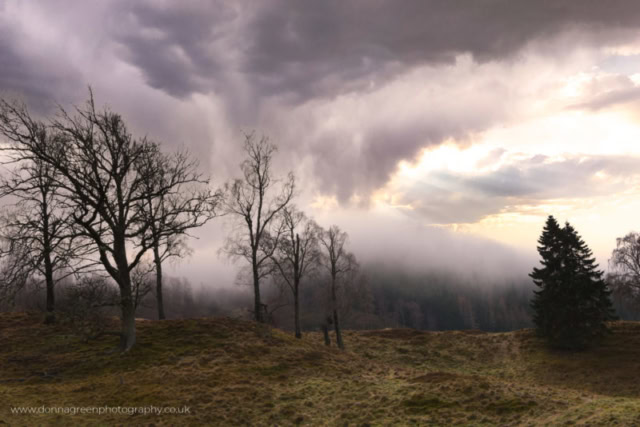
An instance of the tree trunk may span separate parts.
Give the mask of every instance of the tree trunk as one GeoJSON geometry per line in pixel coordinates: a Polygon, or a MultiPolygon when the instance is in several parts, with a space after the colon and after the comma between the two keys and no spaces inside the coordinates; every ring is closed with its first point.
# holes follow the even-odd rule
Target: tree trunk
{"type": "Polygon", "coordinates": [[[322,326],[324,337],[324,341],[326,346],[330,346],[329,327],[329,326],[328,322],[324,322],[322,326]]]}
{"type": "Polygon", "coordinates": [[[342,350],[344,350],[344,344],[342,338],[341,329],[339,323],[338,313],[337,310],[334,310],[333,315],[334,326],[336,335],[336,339],[338,347],[342,350]]]}
{"type": "Polygon", "coordinates": [[[265,318],[263,314],[263,310],[261,302],[260,294],[259,277],[258,267],[255,261],[253,263],[253,274],[254,296],[254,310],[255,320],[259,323],[265,323],[265,318]]]}
{"type": "Polygon", "coordinates": [[[53,270],[50,253],[45,251],[44,258],[45,271],[46,291],[46,307],[45,324],[51,324],[55,323],[55,298],[54,287],[53,270]]]}
{"type": "MultiPolygon", "coordinates": [[[[301,339],[302,336],[300,322],[299,292],[300,279],[301,275],[300,256],[300,239],[299,234],[295,234],[294,255],[294,285],[293,289],[294,299],[294,313],[295,335],[296,338],[301,339]]],[[[292,232],[293,235],[293,229],[292,232]]]]}
{"type": "Polygon", "coordinates": [[[299,339],[302,337],[301,330],[300,322],[300,318],[299,297],[298,287],[297,283],[294,289],[294,310],[295,332],[295,337],[299,339]]]}
{"type": "Polygon", "coordinates": [[[159,250],[157,246],[158,245],[154,245],[154,261],[156,273],[156,291],[158,314],[158,318],[163,321],[166,317],[164,311],[163,296],[162,261],[159,254],[159,250]]]}
{"type": "Polygon", "coordinates": [[[123,352],[129,351],[134,345],[136,341],[135,306],[132,290],[129,268],[128,264],[124,239],[114,244],[114,257],[118,270],[118,283],[120,290],[122,318],[121,331],[121,340],[120,347],[123,352]]]}
{"type": "Polygon", "coordinates": [[[120,346],[123,352],[129,351],[134,345],[136,341],[135,309],[131,293],[130,286],[128,290],[128,296],[126,290],[121,287],[121,304],[122,314],[121,337],[121,341],[120,346]]]}
{"type": "Polygon", "coordinates": [[[342,350],[344,350],[344,345],[341,332],[337,308],[337,304],[336,287],[335,289],[336,282],[335,275],[333,275],[332,280],[332,295],[333,315],[333,319],[334,327],[336,335],[336,340],[338,347],[342,350]]]}
{"type": "Polygon", "coordinates": [[[43,223],[43,251],[45,272],[46,292],[46,308],[45,323],[50,324],[55,323],[55,316],[54,312],[55,308],[54,280],[53,275],[53,264],[51,258],[52,251],[51,246],[51,239],[49,227],[49,214],[46,199],[46,192],[43,195],[42,215],[43,223]]]}

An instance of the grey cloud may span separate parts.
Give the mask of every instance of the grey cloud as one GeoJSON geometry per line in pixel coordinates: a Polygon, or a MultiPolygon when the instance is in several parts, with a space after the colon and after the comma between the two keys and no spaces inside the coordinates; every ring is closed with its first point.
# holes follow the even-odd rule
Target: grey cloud
{"type": "Polygon", "coordinates": [[[230,3],[219,2],[182,2],[173,4],[156,2],[141,1],[130,3],[112,17],[110,30],[114,39],[125,47],[124,56],[127,61],[138,66],[144,73],[150,86],[164,91],[176,97],[183,97],[196,92],[208,92],[214,89],[226,67],[234,64],[225,64],[216,45],[229,29],[225,28],[235,19],[235,13],[230,3]]]}
{"type": "Polygon", "coordinates": [[[602,38],[607,39],[625,29],[634,29],[640,22],[640,4],[631,0],[597,1],[547,1],[489,0],[461,3],[444,0],[375,1],[342,1],[302,2],[291,0],[270,0],[258,3],[184,2],[170,6],[165,2],[137,2],[119,13],[131,18],[129,28],[115,27],[126,34],[119,38],[131,53],[129,59],[145,73],[150,84],[178,96],[208,89],[213,90],[225,80],[218,71],[220,51],[208,47],[220,41],[225,48],[235,51],[233,67],[248,80],[257,96],[290,95],[293,100],[301,101],[318,96],[326,96],[356,88],[362,88],[408,66],[427,63],[451,63],[456,54],[468,52],[481,62],[506,58],[532,41],[551,37],[563,31],[580,31],[593,41],[602,38]],[[176,58],[175,49],[181,49],[182,59],[176,58]],[[150,33],[163,36],[150,37],[150,33]]]}
{"type": "Polygon", "coordinates": [[[434,134],[444,134],[445,129],[439,129],[428,122],[410,121],[403,127],[396,127],[392,122],[384,126],[374,126],[368,130],[363,123],[364,140],[359,147],[351,139],[353,135],[337,133],[328,133],[311,145],[310,150],[319,187],[322,192],[336,195],[339,201],[346,202],[356,190],[365,196],[371,191],[383,185],[394,170],[399,160],[413,158],[420,149],[437,142],[440,138],[434,138],[434,134]]]}
{"type": "Polygon", "coordinates": [[[586,109],[595,111],[623,104],[640,100],[640,87],[633,86],[628,88],[612,90],[599,94],[586,102],[578,104],[572,107],[576,109],[586,109]]]}
{"type": "Polygon", "coordinates": [[[640,175],[640,158],[616,156],[602,156],[574,157],[559,161],[541,161],[540,155],[532,158],[503,166],[496,170],[480,174],[467,175],[441,171],[432,173],[422,182],[404,190],[403,202],[412,204],[414,208],[411,214],[421,216],[434,223],[444,224],[453,223],[472,223],[492,214],[496,214],[519,205],[536,203],[552,199],[566,199],[595,197],[609,195],[624,189],[619,182],[640,175]],[[595,180],[594,175],[599,172],[606,174],[605,178],[595,180]]]}
{"type": "MultiPolygon", "coordinates": [[[[473,73],[445,79],[460,53],[469,53],[476,62],[488,64],[517,56],[523,48],[568,32],[578,34],[574,43],[598,44],[617,39],[640,23],[640,3],[631,0],[593,1],[550,1],[486,0],[464,3],[441,0],[316,1],[268,0],[259,2],[203,1],[176,2],[145,0],[130,2],[116,0],[99,5],[83,2],[33,2],[31,7],[44,9],[59,32],[74,34],[75,48],[85,51],[83,60],[104,65],[101,70],[76,71],[63,46],[39,59],[33,57],[33,51],[17,48],[21,29],[3,22],[0,32],[0,89],[25,92],[33,99],[47,97],[81,100],[87,84],[110,79],[111,68],[122,61],[139,71],[146,84],[174,100],[164,100],[140,89],[140,81],[103,83],[103,87],[118,87],[119,93],[96,94],[110,104],[114,98],[131,113],[132,121],[158,123],[156,130],[170,127],[172,139],[179,131],[189,135],[194,119],[184,119],[194,108],[183,107],[197,95],[206,95],[216,107],[216,127],[231,129],[246,127],[269,133],[288,127],[303,129],[275,142],[300,158],[311,157],[319,191],[335,193],[343,201],[355,193],[366,194],[384,184],[400,160],[414,158],[422,148],[439,143],[448,138],[463,139],[509,118],[508,96],[513,89],[500,82],[485,82],[467,89],[475,98],[455,101],[462,93],[457,91],[473,73]],[[438,96],[427,109],[376,115],[377,104],[367,105],[376,121],[361,118],[349,128],[317,130],[325,118],[312,112],[314,105],[335,100],[340,95],[368,96],[386,84],[420,66],[431,67],[427,82],[444,80],[438,96]],[[310,105],[314,120],[300,120],[295,111],[310,105]],[[176,117],[173,111],[164,111],[182,105],[184,117],[176,117]],[[362,133],[362,141],[355,142],[354,133],[362,133]]],[[[199,152],[206,153],[214,132],[207,128],[198,132],[199,152]]],[[[217,134],[215,151],[234,156],[236,148],[220,150],[231,131],[217,134]]],[[[407,106],[416,100],[407,98],[407,106]]],[[[431,91],[420,96],[431,97],[431,91]]]]}
{"type": "MultiPolygon", "coordinates": [[[[26,98],[36,111],[43,112],[52,106],[54,101],[77,91],[78,72],[72,68],[60,67],[50,63],[45,55],[26,55],[19,51],[20,34],[5,26],[0,16],[0,95],[26,98]]],[[[0,2],[0,12],[3,6],[0,2]]]]}
{"type": "MultiPolygon", "coordinates": [[[[569,106],[568,109],[583,109],[596,111],[635,101],[640,98],[640,89],[628,75],[614,73],[601,76],[595,77],[583,87],[584,94],[582,101],[569,106]]],[[[638,61],[639,56],[633,56],[635,64],[640,65],[638,61]]],[[[607,61],[611,62],[615,57],[609,57],[607,61]]]]}
{"type": "Polygon", "coordinates": [[[613,73],[620,73],[630,75],[637,72],[640,61],[640,55],[636,54],[630,55],[621,55],[613,54],[603,59],[598,65],[599,68],[605,71],[613,73]]]}
{"type": "MultiPolygon", "coordinates": [[[[412,68],[453,64],[459,54],[470,53],[475,61],[483,63],[511,58],[523,48],[538,40],[549,40],[565,32],[580,33],[584,43],[598,43],[611,40],[640,23],[640,3],[620,0],[611,2],[487,0],[462,4],[445,0],[419,1],[340,1],[302,2],[286,0],[270,0],[257,3],[220,1],[175,3],[149,1],[133,3],[116,11],[111,35],[124,47],[124,59],[139,68],[150,85],[182,99],[196,93],[211,93],[224,99],[230,122],[236,126],[259,123],[267,108],[276,109],[286,117],[298,106],[348,93],[368,94],[412,68]]],[[[437,105],[417,117],[394,123],[395,118],[372,125],[362,123],[363,142],[354,146],[352,130],[326,132],[307,146],[310,152],[302,152],[296,141],[283,141],[284,148],[312,156],[320,191],[336,194],[342,202],[355,193],[365,195],[386,182],[400,160],[414,158],[422,148],[439,143],[446,138],[463,138],[506,118],[502,100],[486,96],[493,102],[458,108],[455,114],[449,106],[442,115],[437,105]]],[[[497,81],[494,88],[487,85],[477,89],[508,93],[497,81]]]]}
{"type": "Polygon", "coordinates": [[[505,206],[509,204],[507,198],[496,198],[490,199],[468,194],[464,194],[448,193],[440,191],[439,193],[433,193],[426,195],[413,193],[407,199],[411,200],[411,197],[421,197],[420,200],[413,200],[413,210],[407,212],[410,216],[425,219],[431,223],[436,224],[473,223],[491,214],[497,213],[505,206]]]}
{"type": "MultiPolygon", "coordinates": [[[[307,137],[305,133],[308,129],[304,121],[298,139],[309,139],[305,152],[313,159],[314,170],[319,190],[324,193],[335,194],[343,203],[355,192],[366,199],[370,192],[383,186],[396,169],[399,161],[405,159],[413,159],[425,148],[436,145],[447,139],[453,139],[462,144],[471,140],[474,134],[511,117],[510,83],[498,81],[495,77],[493,68],[477,69],[467,62],[445,77],[437,67],[426,69],[406,78],[400,87],[393,87],[369,94],[352,104],[334,106],[346,119],[346,123],[327,129],[322,126],[324,109],[316,112],[310,126],[322,129],[318,135],[307,137]],[[466,78],[475,71],[474,79],[466,78]]],[[[296,122],[297,115],[289,116],[291,122],[296,122]]]]}
{"type": "MultiPolygon", "coordinates": [[[[204,164],[211,157],[216,181],[223,181],[230,170],[237,171],[242,126],[268,132],[292,160],[304,160],[321,191],[337,194],[344,201],[356,191],[363,196],[384,184],[400,160],[414,158],[422,149],[452,137],[458,142],[510,118],[511,96],[519,96],[513,75],[503,76],[508,67],[482,71],[470,66],[457,75],[459,55],[469,53],[473,63],[485,66],[520,59],[519,52],[570,34],[568,44],[559,43],[550,56],[562,55],[579,45],[596,46],[623,39],[640,24],[640,3],[635,1],[569,1],[481,0],[473,2],[404,0],[302,1],[289,0],[239,1],[124,1],[94,2],[72,1],[29,1],[13,8],[19,16],[5,15],[4,5],[20,3],[0,1],[0,91],[23,92],[37,109],[46,99],[79,102],[86,96],[86,84],[94,84],[98,100],[125,114],[136,132],[194,147],[204,164]],[[424,73],[411,81],[416,90],[406,92],[404,102],[382,112],[390,94],[375,97],[377,91],[417,70],[424,73]],[[335,105],[336,99],[353,95],[362,100],[361,112],[335,105]],[[344,126],[326,126],[328,112],[347,120],[344,126]],[[42,43],[50,34],[53,44],[42,43]],[[31,15],[38,9],[40,21],[31,15]]],[[[611,186],[590,187],[588,177],[601,168],[611,173],[625,163],[619,160],[567,161],[564,166],[548,164],[541,158],[473,178],[448,174],[428,177],[427,182],[407,190],[405,197],[416,205],[416,212],[436,222],[470,222],[521,201],[606,192],[611,186]]],[[[204,278],[213,257],[215,232],[205,228],[197,262],[204,278]]],[[[358,214],[362,238],[354,239],[365,243],[370,230],[358,214]]],[[[381,222],[370,227],[391,232],[395,226],[381,222]]],[[[630,175],[639,165],[631,158],[624,167],[630,175]]],[[[406,241],[416,236],[410,229],[406,241]]],[[[434,245],[433,252],[441,251],[441,245],[434,245]]]]}

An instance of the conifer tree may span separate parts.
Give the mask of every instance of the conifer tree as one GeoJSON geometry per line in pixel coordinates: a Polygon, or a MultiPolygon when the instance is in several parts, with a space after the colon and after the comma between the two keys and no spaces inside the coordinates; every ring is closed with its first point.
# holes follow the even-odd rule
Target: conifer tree
{"type": "Polygon", "coordinates": [[[533,317],[533,321],[537,328],[538,333],[543,336],[547,336],[550,334],[554,321],[551,317],[555,314],[548,307],[553,305],[553,301],[561,286],[561,272],[562,268],[560,255],[561,251],[562,241],[561,236],[562,230],[558,223],[553,216],[549,216],[547,220],[541,236],[538,241],[539,245],[537,249],[541,257],[542,268],[534,268],[530,276],[533,280],[535,285],[541,289],[534,292],[534,297],[531,304],[534,311],[533,317]]]}
{"type": "Polygon", "coordinates": [[[603,279],[603,272],[599,270],[591,251],[573,227],[568,222],[562,229],[553,216],[549,216],[539,241],[538,251],[541,256],[542,268],[535,268],[530,275],[535,283],[540,289],[534,292],[532,304],[534,311],[533,319],[539,334],[547,339],[553,347],[578,350],[587,348],[594,343],[608,331],[605,322],[615,318],[610,298],[610,293],[603,279]]]}

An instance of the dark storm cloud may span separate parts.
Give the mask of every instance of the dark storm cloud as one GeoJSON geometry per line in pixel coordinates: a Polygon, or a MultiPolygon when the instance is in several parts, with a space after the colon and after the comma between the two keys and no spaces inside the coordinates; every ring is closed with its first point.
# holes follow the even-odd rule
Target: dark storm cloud
{"type": "Polygon", "coordinates": [[[413,214],[422,216],[432,222],[441,224],[458,223],[473,223],[489,215],[499,213],[505,208],[509,207],[509,211],[517,211],[517,205],[529,205],[555,199],[590,198],[611,195],[628,188],[623,183],[640,175],[640,158],[616,156],[600,156],[578,157],[552,161],[542,156],[535,157],[505,165],[493,171],[474,175],[458,174],[447,171],[435,172],[427,176],[423,181],[412,186],[404,192],[402,202],[412,204],[414,208],[413,214]]]}
{"type": "MultiPolygon", "coordinates": [[[[64,93],[75,92],[78,73],[74,69],[49,63],[49,58],[43,55],[34,54],[30,55],[20,50],[21,46],[20,34],[9,28],[0,17],[0,95],[25,98],[36,111],[42,112],[53,105],[54,100],[58,99],[64,93]]],[[[0,1],[0,14],[3,7],[0,1]]]]}
{"type": "Polygon", "coordinates": [[[501,106],[479,109],[480,103],[498,101],[499,95],[505,92],[505,88],[500,88],[490,96],[481,95],[475,100],[470,100],[464,104],[441,104],[435,108],[430,106],[412,111],[407,111],[402,115],[395,115],[391,112],[378,117],[374,117],[358,122],[361,142],[357,144],[350,140],[348,134],[328,133],[321,139],[313,142],[308,149],[313,160],[319,187],[321,191],[336,195],[341,202],[345,202],[356,191],[361,197],[384,185],[390,176],[396,169],[398,160],[415,158],[423,148],[438,144],[448,138],[463,139],[473,132],[481,130],[493,123],[497,117],[506,117],[501,106]]]}
{"type": "Polygon", "coordinates": [[[601,30],[632,28],[640,23],[640,4],[632,1],[597,2],[593,1],[538,1],[490,0],[460,3],[447,0],[373,1],[346,1],[302,2],[282,0],[272,2],[274,7],[266,7],[248,25],[247,36],[251,42],[244,68],[255,77],[262,94],[294,93],[303,99],[314,96],[324,96],[351,89],[360,82],[363,86],[408,67],[426,63],[452,63],[456,54],[469,53],[480,62],[503,59],[510,56],[528,43],[539,38],[548,38],[562,31],[579,30],[607,36],[601,30]]]}
{"type": "Polygon", "coordinates": [[[234,64],[225,64],[215,45],[231,30],[227,28],[237,17],[230,4],[218,1],[168,3],[141,1],[132,2],[116,13],[111,26],[112,38],[126,47],[125,59],[139,67],[144,73],[150,86],[164,91],[176,97],[183,97],[196,92],[207,92],[215,89],[226,67],[233,67],[234,64]]]}
{"type": "MultiPolygon", "coordinates": [[[[622,39],[640,24],[640,2],[628,0],[595,1],[589,0],[560,1],[484,0],[465,3],[447,0],[353,0],[301,1],[289,0],[239,1],[113,1],[106,3],[72,2],[10,2],[14,9],[29,8],[42,10],[41,25],[53,25],[58,33],[69,34],[72,44],[31,49],[42,37],[27,37],[40,28],[21,29],[21,23],[0,19],[0,89],[19,91],[32,98],[71,98],[68,93],[77,93],[80,102],[87,84],[98,82],[113,92],[98,96],[108,102],[126,106],[132,121],[160,123],[157,128],[183,129],[188,134],[193,123],[180,123],[171,108],[191,102],[194,95],[206,95],[215,105],[217,128],[226,128],[213,137],[207,129],[197,133],[198,152],[206,153],[214,139],[218,154],[222,140],[241,127],[286,135],[276,142],[297,158],[311,158],[319,191],[337,194],[342,202],[357,192],[363,197],[386,182],[400,160],[411,160],[426,146],[435,145],[448,138],[463,139],[509,118],[509,97],[513,90],[495,75],[494,80],[466,86],[475,71],[449,78],[461,54],[470,54],[474,64],[491,64],[514,59],[525,48],[570,34],[568,42],[545,44],[557,57],[582,44],[591,46],[622,39]],[[297,110],[335,100],[340,95],[366,96],[422,66],[431,67],[423,85],[441,84],[434,88],[407,97],[405,105],[383,116],[374,113],[385,105],[382,98],[366,106],[376,120],[354,119],[349,128],[322,128],[325,118],[310,109],[304,111],[312,120],[296,115],[297,110]],[[147,85],[172,98],[169,102],[142,90],[139,80],[117,80],[115,70],[122,62],[135,68],[147,85]],[[418,98],[433,98],[432,104],[417,106],[423,111],[409,111],[418,98]],[[89,63],[99,65],[78,71],[75,67],[89,63]],[[74,64],[71,53],[80,57],[74,64]]],[[[21,16],[31,23],[30,9],[21,16]]],[[[197,117],[189,111],[183,117],[197,117]]],[[[345,109],[337,114],[350,115],[345,109]]]]}
{"type": "MultiPolygon", "coordinates": [[[[488,0],[462,3],[442,0],[374,1],[317,1],[269,0],[260,2],[134,2],[117,9],[111,36],[124,47],[123,58],[140,69],[149,85],[177,97],[186,97],[195,93],[210,93],[223,98],[232,126],[255,126],[267,108],[278,109],[284,115],[305,102],[331,99],[337,95],[351,93],[367,94],[414,67],[455,64],[457,55],[469,53],[476,62],[483,63],[511,58],[525,47],[539,41],[548,41],[562,34],[572,34],[574,44],[597,44],[617,38],[640,23],[640,3],[633,1],[541,1],[488,0]]],[[[286,149],[312,157],[320,191],[335,193],[342,202],[355,193],[365,195],[386,182],[400,160],[414,158],[424,147],[439,143],[448,138],[463,138],[505,119],[505,108],[498,99],[489,99],[497,102],[475,105],[440,115],[436,104],[422,115],[396,123],[360,124],[364,140],[354,147],[353,132],[329,131],[319,135],[303,149],[296,141],[279,141],[286,149]]],[[[491,85],[483,85],[479,90],[492,91],[491,85]]],[[[508,90],[496,85],[506,98],[508,90]]],[[[295,135],[297,140],[309,135],[295,135]]]]}
{"type": "Polygon", "coordinates": [[[579,31],[588,39],[606,38],[623,30],[635,28],[640,22],[640,3],[631,0],[593,1],[551,1],[487,0],[461,3],[444,0],[370,1],[366,0],[302,2],[293,0],[269,0],[258,3],[200,2],[135,2],[121,12],[130,27],[115,26],[116,30],[126,32],[120,39],[130,52],[130,60],[143,71],[152,85],[178,96],[213,88],[220,83],[219,52],[208,47],[221,41],[225,49],[235,50],[235,63],[222,66],[233,67],[246,76],[258,96],[289,95],[299,102],[317,96],[325,96],[366,85],[386,75],[417,64],[452,62],[457,54],[469,52],[480,62],[504,59],[536,39],[549,38],[563,31],[579,31]],[[176,50],[181,50],[180,58],[176,58],[176,50]]]}
{"type": "Polygon", "coordinates": [[[15,52],[11,46],[12,36],[7,29],[0,28],[0,86],[3,91],[13,91],[23,93],[30,97],[37,99],[48,98],[51,96],[50,90],[51,86],[41,81],[39,77],[44,76],[33,76],[34,72],[25,59],[21,57],[19,53],[15,52]]]}

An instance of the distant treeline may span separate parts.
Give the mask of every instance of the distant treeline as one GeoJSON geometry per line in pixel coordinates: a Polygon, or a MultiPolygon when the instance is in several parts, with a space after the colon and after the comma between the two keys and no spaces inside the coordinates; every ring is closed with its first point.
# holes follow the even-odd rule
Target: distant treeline
{"type": "MultiPolygon", "coordinates": [[[[529,279],[512,279],[462,278],[451,272],[411,272],[364,264],[362,277],[350,287],[341,289],[343,303],[339,306],[346,329],[412,328],[426,330],[449,330],[478,329],[486,331],[507,331],[532,327],[530,302],[534,286],[529,279]]],[[[251,319],[253,298],[249,287],[239,285],[214,289],[207,286],[195,286],[184,278],[168,277],[166,289],[166,310],[168,318],[182,318],[220,316],[251,319]]],[[[308,331],[319,330],[328,315],[325,302],[329,298],[326,283],[317,278],[312,278],[302,291],[300,300],[302,329],[308,331]]],[[[292,302],[287,293],[278,288],[274,282],[265,286],[267,307],[272,325],[287,330],[293,330],[292,302]]],[[[44,310],[43,300],[44,289],[31,286],[24,289],[17,298],[15,306],[0,305],[0,311],[13,310],[44,310]]],[[[640,315],[625,303],[625,298],[614,294],[612,299],[618,315],[622,320],[640,320],[640,315]]],[[[138,317],[156,319],[155,296],[151,293],[145,296],[137,309],[138,317]]],[[[68,290],[76,288],[69,283],[59,285],[57,291],[60,308],[64,311],[66,305],[77,305],[76,301],[71,304],[68,290]]],[[[115,316],[119,314],[117,307],[106,304],[102,309],[104,313],[115,316]]],[[[113,291],[115,296],[116,288],[113,283],[113,291]]]]}
{"type": "MultiPolygon", "coordinates": [[[[450,272],[434,273],[409,272],[374,266],[363,266],[363,277],[354,289],[344,291],[346,304],[342,308],[345,327],[352,329],[370,329],[403,327],[428,330],[482,329],[488,331],[504,331],[530,327],[531,323],[529,302],[533,286],[525,280],[519,282],[505,280],[495,283],[485,280],[463,279],[450,272]]],[[[304,312],[312,314],[318,297],[313,291],[322,289],[322,286],[308,286],[303,296],[304,312]]],[[[303,325],[307,328],[312,328],[315,320],[312,315],[303,318],[303,325]]],[[[290,317],[285,315],[283,322],[290,317]]]]}

